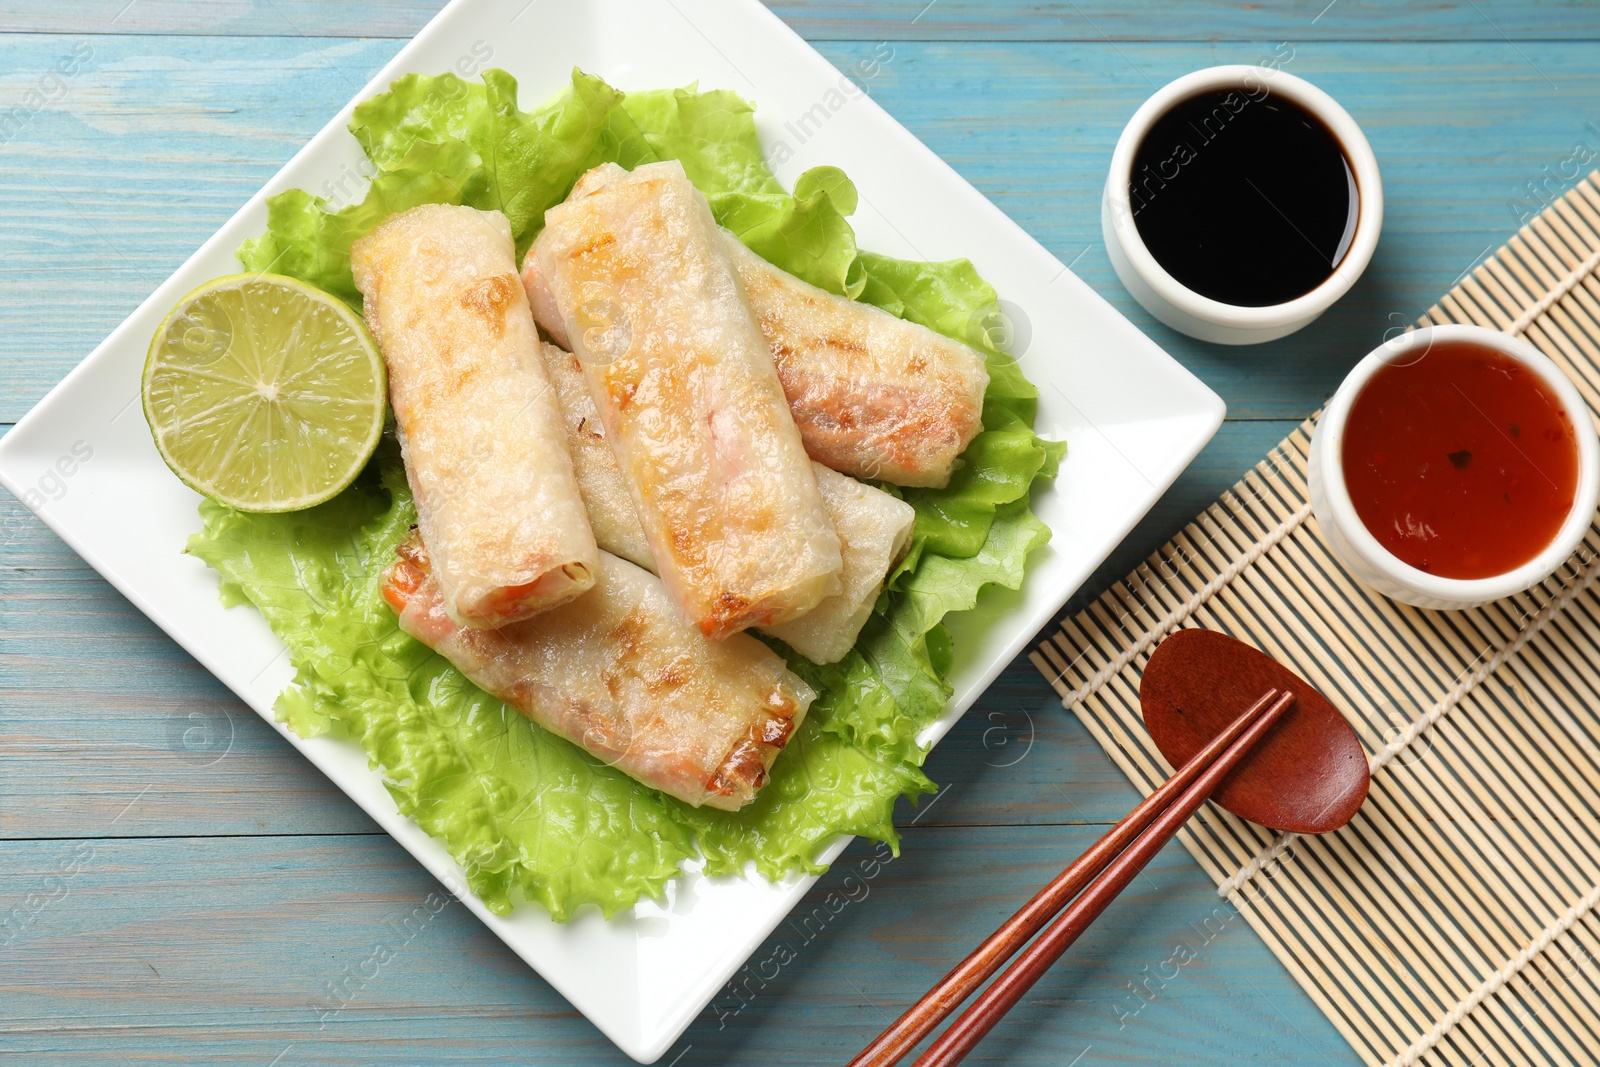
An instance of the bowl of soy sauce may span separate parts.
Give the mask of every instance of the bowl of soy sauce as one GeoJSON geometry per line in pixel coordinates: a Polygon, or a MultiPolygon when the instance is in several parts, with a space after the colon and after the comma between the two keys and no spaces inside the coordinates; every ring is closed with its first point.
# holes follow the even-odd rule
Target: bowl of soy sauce
{"type": "Polygon", "coordinates": [[[1114,268],[1126,288],[1156,319],[1192,337],[1224,344],[1255,344],[1282,337],[1309,324],[1348,291],[1372,259],[1382,225],[1383,197],[1376,156],[1358,125],[1335,100],[1303,79],[1270,67],[1231,65],[1198,70],[1163,87],[1137,110],[1115,147],[1102,205],[1102,229],[1114,268]]]}

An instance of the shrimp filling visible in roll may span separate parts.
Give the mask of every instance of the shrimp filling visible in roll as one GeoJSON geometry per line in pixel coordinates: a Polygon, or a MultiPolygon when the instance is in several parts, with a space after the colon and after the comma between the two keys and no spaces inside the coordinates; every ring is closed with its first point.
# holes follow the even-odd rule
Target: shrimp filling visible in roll
{"type": "MultiPolygon", "coordinates": [[[[841,589],[809,612],[789,622],[761,627],[813,662],[825,665],[842,659],[854,645],[871,612],[889,570],[902,558],[913,532],[915,513],[912,506],[878,489],[814,463],[819,492],[841,542],[841,589]]],[[[600,547],[654,572],[656,567],[622,475],[586,387],[578,359],[553,345],[543,345],[547,369],[560,403],[582,495],[600,547]]]]}
{"type": "MultiPolygon", "coordinates": [[[[769,263],[724,230],[728,250],[768,345],[807,454],[832,469],[856,477],[908,486],[946,486],[961,454],[981,429],[983,400],[989,379],[982,355],[972,348],[875,307],[821,290],[769,263]]],[[[536,321],[558,345],[571,349],[567,330],[534,254],[524,260],[522,278],[536,321]]]]}
{"type": "Polygon", "coordinates": [[[841,550],[765,342],[704,197],[674,161],[642,166],[631,173],[609,163],[584,175],[565,203],[549,210],[534,252],[573,344],[662,579],[691,622],[714,641],[751,626],[775,625],[802,615],[839,589],[841,550]]]}
{"type": "Polygon", "coordinates": [[[525,293],[516,276],[511,229],[502,213],[428,204],[391,217],[354,245],[351,254],[355,282],[365,297],[364,314],[387,363],[392,406],[423,539],[435,564],[444,610],[462,626],[493,627],[527,617],[577,596],[593,584],[599,553],[583,507],[525,293]]]}
{"type": "Polygon", "coordinates": [[[494,630],[464,628],[449,618],[423,546],[414,539],[401,544],[382,591],[405,631],[444,656],[475,684],[529,718],[645,784],[692,804],[736,811],[750,801],[766,782],[772,763],[802,720],[816,694],[759,641],[742,633],[713,644],[684,623],[658,579],[623,559],[601,553],[595,586],[583,596],[526,620],[494,630]]]}

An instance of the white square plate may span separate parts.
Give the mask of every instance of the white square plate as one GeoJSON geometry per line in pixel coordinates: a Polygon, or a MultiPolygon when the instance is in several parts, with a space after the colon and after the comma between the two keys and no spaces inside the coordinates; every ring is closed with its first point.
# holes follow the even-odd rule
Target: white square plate
{"type": "MultiPolygon", "coordinates": [[[[969,257],[1006,300],[1028,339],[1018,357],[1041,391],[1038,430],[1071,445],[1059,479],[1036,494],[1035,507],[1054,539],[1034,557],[1022,592],[995,592],[952,624],[956,653],[953,702],[923,740],[936,742],[1099,564],[1212,436],[1223,418],[1223,403],[853,85],[756,0],[454,0],[356,98],[379,92],[400,75],[503,66],[519,79],[526,108],[560,91],[575,64],[626,89],[690,84],[735,90],[758,104],[757,125],[786,185],[814,164],[839,164],[862,193],[855,224],[862,248],[918,260],[969,257]]],[[[180,296],[211,277],[238,272],[234,249],[265,228],[265,197],[295,186],[319,192],[363,161],[347,130],[353,101],[0,442],[0,484],[28,502],[65,541],[270,723],[274,699],[292,676],[284,648],[254,611],[221,607],[214,573],[179,550],[198,527],[197,497],[170,474],[154,449],[137,401],[146,345],[164,313],[180,296]],[[69,469],[71,491],[50,502],[41,488],[69,469]]],[[[683,877],[662,904],[646,903],[608,923],[590,910],[564,927],[530,904],[500,918],[465,891],[461,872],[438,844],[400,814],[353,742],[302,739],[277,728],[470,907],[488,926],[626,1052],[643,1063],[658,1059],[814,881],[683,877]]]]}

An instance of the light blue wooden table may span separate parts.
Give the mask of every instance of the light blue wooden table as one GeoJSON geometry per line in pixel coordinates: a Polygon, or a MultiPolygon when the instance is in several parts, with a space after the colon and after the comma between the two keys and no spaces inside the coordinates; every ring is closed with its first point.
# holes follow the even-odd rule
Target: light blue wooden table
{"type": "MultiPolygon", "coordinates": [[[[774,9],[842,67],[888,43],[893,57],[869,86],[872,96],[1228,400],[1230,421],[1084,593],[1093,594],[1164,540],[1318,404],[1387,327],[1410,321],[1571,177],[1574,146],[1600,151],[1600,11],[1585,2],[1309,0],[1287,3],[919,0],[780,2],[774,9]],[[1198,344],[1153,323],[1116,283],[1099,236],[1098,195],[1118,129],[1152,88],[1201,65],[1259,60],[1286,43],[1288,68],[1332,92],[1365,127],[1382,164],[1389,206],[1382,245],[1368,275],[1338,308],[1298,336],[1247,351],[1198,344]]],[[[0,1059],[30,1064],[617,1064],[624,1057],[458,905],[408,933],[400,922],[436,888],[429,876],[237,700],[7,496],[0,518],[0,919],[0,1059]]],[[[0,32],[0,426],[15,422],[339,108],[430,16],[437,0],[204,0],[3,0],[0,32]],[[55,82],[50,69],[75,56],[78,73],[55,82]],[[32,89],[49,99],[15,113],[32,89]]],[[[809,938],[775,978],[725,993],[662,1061],[681,1065],[842,1063],[1038,885],[1131,805],[1134,793],[1024,659],[1017,661],[928,762],[944,791],[930,807],[904,813],[906,852],[809,938]]],[[[1181,850],[1172,847],[1034,992],[971,1062],[1055,1065],[1357,1062],[1349,1048],[1181,850]],[[1181,943],[1196,955],[1173,979],[1164,964],[1181,943]]],[[[839,883],[839,869],[817,886],[808,908],[839,883]]]]}

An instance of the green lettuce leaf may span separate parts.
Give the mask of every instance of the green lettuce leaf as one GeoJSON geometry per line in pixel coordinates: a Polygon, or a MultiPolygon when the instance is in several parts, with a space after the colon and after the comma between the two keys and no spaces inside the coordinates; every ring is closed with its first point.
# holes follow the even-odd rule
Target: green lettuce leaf
{"type": "Polygon", "coordinates": [[[208,501],[201,506],[205,529],[191,539],[189,550],[218,570],[225,588],[245,594],[288,645],[298,676],[279,701],[278,714],[304,737],[333,730],[362,744],[400,810],[445,844],[466,870],[471,888],[496,911],[507,911],[517,898],[537,901],[563,921],[580,905],[593,902],[608,916],[645,895],[655,895],[694,852],[691,833],[671,802],[529,722],[468,683],[447,661],[402,632],[379,591],[381,575],[416,516],[395,449],[389,448],[360,483],[320,508],[284,515],[246,515],[208,501]]]}
{"type": "Polygon", "coordinates": [[[362,201],[333,210],[328,200],[296,188],[268,199],[267,232],[243,244],[237,254],[246,270],[293,276],[333,294],[359,310],[362,301],[351,274],[350,249],[354,242],[391,214],[427,203],[461,203],[469,186],[477,180],[479,162],[467,145],[453,141],[440,145],[418,142],[408,157],[409,167],[376,175],[362,201]]]}
{"type": "Polygon", "coordinates": [[[571,88],[552,103],[532,113],[518,111],[516,81],[503,71],[489,70],[481,83],[469,83],[453,75],[406,75],[355,109],[350,129],[367,154],[375,173],[364,200],[341,207],[298,189],[268,199],[268,232],[242,246],[239,257],[247,269],[292,275],[342,298],[359,310],[361,299],[350,272],[349,247],[390,214],[425,203],[450,203],[503,211],[517,236],[519,256],[531,242],[548,208],[562,201],[583,171],[609,158],[632,166],[655,159],[636,127],[620,106],[624,95],[597,78],[574,71],[571,88]]]}
{"type": "Polygon", "coordinates": [[[626,166],[677,158],[723,224],[766,259],[818,286],[868,302],[980,349],[991,373],[980,432],[947,489],[894,489],[917,510],[911,551],[891,576],[855,648],[839,664],[817,666],[772,642],[819,695],[758,799],[738,814],[690,807],[646,788],[523,719],[471,685],[443,659],[401,632],[379,593],[381,578],[415,513],[396,450],[388,443],[358,484],[322,507],[290,515],[247,515],[207,502],[189,550],[219,571],[224,602],[254,604],[288,646],[298,674],[276,711],[302,737],[331,732],[360,742],[401,810],[442,842],[465,869],[471,888],[497,912],[532,899],[563,921],[587,903],[609,915],[661,890],[683,861],[699,852],[710,873],[818,871],[818,852],[840,834],[859,834],[899,846],[892,818],[896,801],[932,792],[917,737],[946,709],[951,649],[945,617],[973,607],[985,586],[1020,587],[1028,554],[1050,534],[1028,508],[1034,482],[1053,476],[1064,448],[1032,433],[1036,390],[992,340],[1000,311],[995,293],[966,260],[922,264],[859,251],[848,218],[858,204],[855,187],[837,167],[813,167],[786,191],[766,165],[749,104],[732,92],[679,89],[623,94],[579,70],[562,96],[531,112],[519,111],[514,80],[492,70],[477,84],[449,76],[407,76],[356,109],[351,129],[372,163],[372,184],[361,202],[339,207],[297,189],[269,200],[268,231],[239,250],[246,267],[290,273],[360,306],[349,270],[349,245],[390,213],[428,201],[504,210],[522,251],[583,171],[608,160],[626,166]]]}
{"type": "Polygon", "coordinates": [[[862,285],[853,230],[846,220],[858,203],[854,186],[838,167],[818,167],[799,177],[792,195],[777,181],[767,166],[753,119],[754,108],[731,90],[699,92],[692,88],[627,93],[623,106],[642,132],[657,160],[678,159],[692,182],[706,195],[717,221],[768,261],[828,291],[855,297],[862,285]]]}

